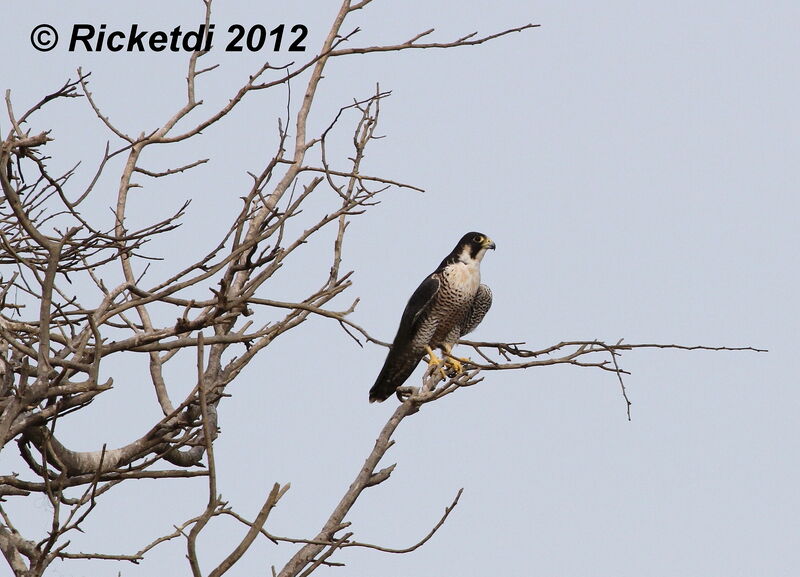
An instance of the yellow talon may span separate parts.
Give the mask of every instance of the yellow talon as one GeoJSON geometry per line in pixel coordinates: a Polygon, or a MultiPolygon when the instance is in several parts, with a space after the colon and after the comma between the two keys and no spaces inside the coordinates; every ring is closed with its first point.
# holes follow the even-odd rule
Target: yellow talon
{"type": "Polygon", "coordinates": [[[463,370],[462,364],[457,358],[453,357],[448,357],[446,360],[446,364],[450,366],[456,374],[460,374],[463,370]]]}
{"type": "Polygon", "coordinates": [[[439,358],[438,358],[430,347],[426,345],[425,349],[429,357],[428,364],[430,366],[438,364],[439,364],[443,361],[439,358]]]}
{"type": "Polygon", "coordinates": [[[464,370],[462,363],[469,363],[471,359],[466,359],[453,356],[451,353],[452,347],[450,346],[444,346],[443,348],[445,355],[445,363],[451,367],[456,374],[461,374],[464,370]]]}
{"type": "MultiPolygon", "coordinates": [[[[428,364],[429,368],[438,365],[442,365],[442,359],[436,356],[432,349],[428,346],[425,347],[427,353],[429,357],[428,364]]],[[[443,379],[447,379],[447,375],[445,370],[443,366],[439,366],[439,371],[441,374],[443,379]]]]}

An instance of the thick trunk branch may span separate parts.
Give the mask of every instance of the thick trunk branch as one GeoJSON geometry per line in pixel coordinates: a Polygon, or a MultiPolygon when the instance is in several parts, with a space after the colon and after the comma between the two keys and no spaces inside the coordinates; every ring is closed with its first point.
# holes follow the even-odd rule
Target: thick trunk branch
{"type": "Polygon", "coordinates": [[[414,400],[408,400],[399,405],[376,439],[374,447],[354,480],[336,507],[319,533],[311,540],[315,543],[310,543],[301,548],[289,561],[279,573],[279,577],[295,577],[320,554],[334,539],[335,533],[340,530],[344,519],[364,489],[377,484],[375,475],[384,476],[382,480],[390,476],[383,471],[376,473],[375,469],[386,452],[393,443],[391,437],[403,419],[417,410],[418,406],[414,400]]]}

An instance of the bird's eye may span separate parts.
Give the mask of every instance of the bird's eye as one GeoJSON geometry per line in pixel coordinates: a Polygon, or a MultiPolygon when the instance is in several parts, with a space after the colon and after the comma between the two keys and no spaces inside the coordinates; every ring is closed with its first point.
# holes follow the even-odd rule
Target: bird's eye
{"type": "Polygon", "coordinates": [[[483,237],[480,235],[476,235],[474,238],[474,242],[478,243],[482,243],[483,241],[483,237]]]}

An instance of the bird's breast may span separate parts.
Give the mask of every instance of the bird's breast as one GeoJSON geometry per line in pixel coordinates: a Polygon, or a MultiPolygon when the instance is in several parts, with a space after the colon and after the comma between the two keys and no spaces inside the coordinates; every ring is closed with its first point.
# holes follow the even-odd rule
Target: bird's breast
{"type": "Polygon", "coordinates": [[[478,267],[460,262],[447,266],[443,272],[444,280],[451,289],[469,296],[474,296],[480,284],[480,271],[478,267]]]}

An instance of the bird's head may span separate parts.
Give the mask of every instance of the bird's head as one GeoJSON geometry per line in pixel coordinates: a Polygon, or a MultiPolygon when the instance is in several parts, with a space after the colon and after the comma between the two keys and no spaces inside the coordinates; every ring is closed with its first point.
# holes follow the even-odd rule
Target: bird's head
{"type": "Polygon", "coordinates": [[[496,247],[495,243],[487,236],[478,232],[469,232],[462,237],[453,252],[458,255],[458,257],[462,262],[481,261],[486,251],[490,249],[494,250],[496,247]]]}

